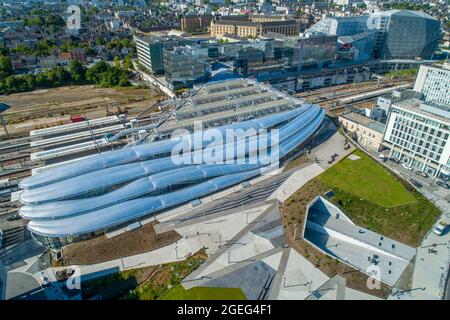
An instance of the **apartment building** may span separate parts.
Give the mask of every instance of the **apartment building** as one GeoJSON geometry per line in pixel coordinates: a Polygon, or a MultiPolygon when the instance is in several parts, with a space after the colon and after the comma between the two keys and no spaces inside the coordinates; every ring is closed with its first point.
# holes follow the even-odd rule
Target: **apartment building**
{"type": "Polygon", "coordinates": [[[217,37],[221,37],[225,35],[236,35],[242,37],[251,37],[255,38],[260,37],[270,32],[272,32],[290,36],[298,35],[300,31],[300,25],[296,20],[288,18],[284,16],[242,15],[237,15],[235,16],[227,16],[211,21],[210,30],[211,36],[217,37]]]}
{"type": "Polygon", "coordinates": [[[359,114],[353,112],[349,112],[338,117],[339,121],[346,130],[348,132],[352,135],[359,144],[365,148],[375,152],[379,151],[382,145],[383,139],[384,126],[383,124],[372,119],[359,114]]]}

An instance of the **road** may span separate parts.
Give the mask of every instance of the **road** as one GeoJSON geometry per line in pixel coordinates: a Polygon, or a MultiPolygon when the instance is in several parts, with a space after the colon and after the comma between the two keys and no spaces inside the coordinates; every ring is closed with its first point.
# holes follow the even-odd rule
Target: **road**
{"type": "MultiPolygon", "coordinates": [[[[413,273],[411,289],[406,291],[395,291],[394,289],[390,299],[424,299],[429,300],[442,299],[446,294],[448,300],[449,290],[448,279],[450,256],[450,232],[439,236],[430,230],[423,240],[417,251],[413,273]]],[[[419,181],[424,186],[416,189],[421,193],[441,210],[442,214],[439,219],[450,223],[450,190],[437,185],[432,177],[425,178],[389,160],[386,165],[399,175],[407,179],[413,179],[419,181]]]]}

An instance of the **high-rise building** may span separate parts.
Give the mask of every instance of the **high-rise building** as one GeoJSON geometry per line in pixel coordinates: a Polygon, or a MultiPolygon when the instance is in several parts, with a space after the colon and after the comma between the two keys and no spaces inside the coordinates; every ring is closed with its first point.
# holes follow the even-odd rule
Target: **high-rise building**
{"type": "Polygon", "coordinates": [[[418,57],[425,58],[430,58],[438,46],[441,37],[440,22],[436,19],[425,13],[420,11],[404,10],[390,10],[388,11],[375,13],[370,16],[369,28],[372,22],[377,31],[377,42],[375,48],[375,55],[382,58],[414,58],[418,57]]]}
{"type": "Polygon", "coordinates": [[[412,59],[417,57],[426,58],[430,58],[437,47],[441,37],[440,24],[438,20],[425,13],[420,11],[402,10],[391,10],[387,11],[373,13],[369,15],[342,17],[331,17],[325,18],[306,30],[305,34],[323,34],[343,36],[351,36],[363,33],[375,32],[374,47],[374,57],[383,58],[399,58],[412,59]]]}
{"type": "Polygon", "coordinates": [[[429,66],[421,65],[416,80],[414,87],[414,91],[419,92],[422,96],[423,100],[429,103],[432,103],[448,105],[450,106],[450,64],[447,63],[442,66],[435,65],[429,66]]]}
{"type": "Polygon", "coordinates": [[[450,82],[450,70],[437,66],[421,66],[418,73],[414,87],[414,91],[405,92],[403,99],[392,100],[389,110],[384,138],[384,145],[390,148],[390,156],[395,157],[411,166],[416,170],[420,170],[436,177],[448,178],[450,174],[450,96],[449,92],[450,82]]]}

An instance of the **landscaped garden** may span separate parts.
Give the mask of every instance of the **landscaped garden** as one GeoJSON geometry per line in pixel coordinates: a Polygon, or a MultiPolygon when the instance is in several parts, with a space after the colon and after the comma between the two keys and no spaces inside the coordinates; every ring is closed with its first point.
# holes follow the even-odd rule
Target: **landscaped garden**
{"type": "Polygon", "coordinates": [[[179,284],[170,290],[166,295],[162,297],[162,300],[247,300],[245,295],[240,288],[225,288],[203,287],[195,287],[188,290],[185,290],[181,284],[179,284]]]}
{"type": "Polygon", "coordinates": [[[291,246],[317,267],[330,277],[337,273],[347,278],[347,285],[353,289],[360,290],[386,299],[389,289],[384,283],[380,290],[367,291],[366,280],[368,276],[330,257],[319,251],[297,235],[293,240],[294,229],[303,230],[307,205],[318,195],[322,195],[342,209],[349,218],[356,224],[414,247],[419,246],[424,236],[431,229],[441,212],[427,199],[418,192],[409,184],[393,174],[362,152],[357,150],[350,156],[342,160],[317,177],[308,182],[298,190],[283,203],[281,210],[288,240],[291,246]]]}
{"type": "Polygon", "coordinates": [[[334,194],[329,200],[339,206],[356,224],[415,247],[419,245],[426,232],[431,229],[440,213],[434,205],[411,186],[393,174],[362,152],[357,150],[350,156],[344,159],[314,179],[310,181],[295,193],[283,204],[283,208],[287,224],[296,223],[302,223],[307,204],[318,195],[323,195],[327,190],[332,190],[334,194]]]}
{"type": "Polygon", "coordinates": [[[98,296],[105,300],[111,299],[152,300],[157,300],[164,296],[171,289],[179,284],[181,280],[202,264],[208,258],[204,250],[201,250],[183,261],[169,263],[160,265],[133,269],[119,272],[83,282],[81,287],[83,296],[86,299],[93,297],[98,296]]]}

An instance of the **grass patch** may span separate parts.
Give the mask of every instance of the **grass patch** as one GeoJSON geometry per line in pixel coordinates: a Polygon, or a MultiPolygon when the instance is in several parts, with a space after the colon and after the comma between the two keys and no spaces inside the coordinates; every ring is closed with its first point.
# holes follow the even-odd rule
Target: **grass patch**
{"type": "Polygon", "coordinates": [[[413,203],[417,201],[415,197],[385,169],[376,163],[361,151],[355,151],[353,154],[361,158],[357,160],[352,160],[347,157],[322,174],[319,179],[324,183],[361,198],[383,207],[389,208],[413,203]]]}
{"type": "Polygon", "coordinates": [[[180,284],[170,290],[166,295],[161,298],[161,300],[247,300],[245,295],[240,288],[222,288],[200,287],[195,287],[185,291],[184,287],[180,284]]]}
{"type": "Polygon", "coordinates": [[[171,289],[175,287],[189,274],[196,269],[206,260],[207,256],[203,249],[189,258],[183,261],[160,265],[152,277],[147,281],[140,285],[135,289],[130,291],[124,299],[141,300],[159,300],[168,293],[171,289]]]}
{"type": "Polygon", "coordinates": [[[322,195],[331,188],[336,195],[329,200],[341,208],[355,224],[369,228],[373,231],[407,244],[416,247],[420,244],[427,231],[430,230],[440,215],[440,211],[427,199],[408,184],[390,173],[360,151],[356,151],[355,154],[362,158],[358,160],[345,159],[307,183],[284,202],[282,208],[286,226],[296,224],[302,226],[304,219],[307,204],[318,195],[322,195]],[[370,178],[367,173],[371,173],[370,178]]]}
{"type": "Polygon", "coordinates": [[[373,231],[392,238],[409,245],[416,247],[421,243],[422,239],[431,228],[440,214],[439,210],[429,201],[419,193],[411,190],[410,195],[415,198],[415,202],[390,208],[386,208],[377,204],[344,191],[338,188],[332,188],[336,196],[329,200],[340,207],[353,222],[359,226],[366,227],[373,231]]]}

